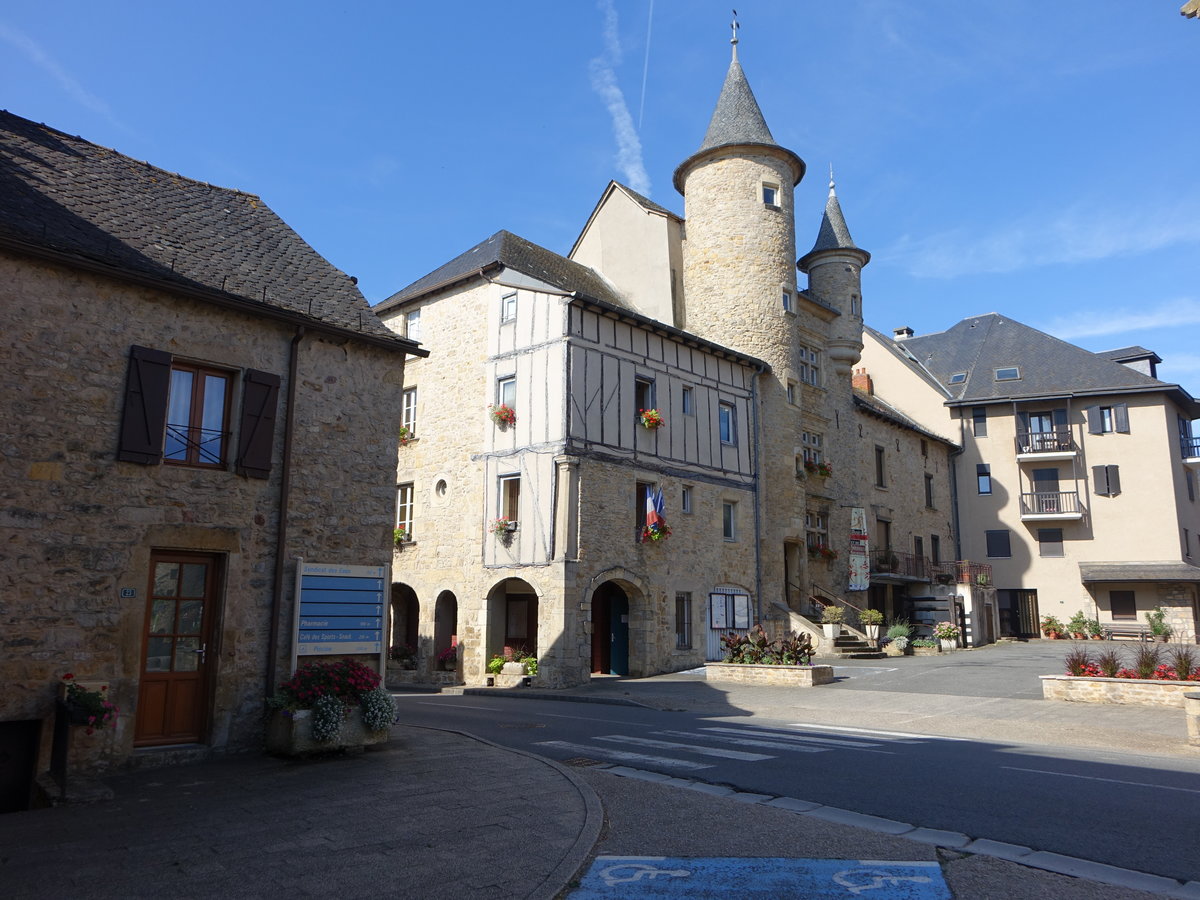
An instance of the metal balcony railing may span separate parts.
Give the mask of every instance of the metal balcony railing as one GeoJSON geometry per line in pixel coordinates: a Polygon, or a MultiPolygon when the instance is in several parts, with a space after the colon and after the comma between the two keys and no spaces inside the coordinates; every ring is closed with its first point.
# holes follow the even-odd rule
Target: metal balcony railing
{"type": "Polygon", "coordinates": [[[890,575],[929,580],[932,568],[927,558],[903,551],[893,550],[876,550],[870,552],[870,570],[871,574],[890,575]]]}
{"type": "Polygon", "coordinates": [[[1181,439],[1181,451],[1184,459],[1189,459],[1200,458],[1200,437],[1195,437],[1183,436],[1181,439]]]}
{"type": "Polygon", "coordinates": [[[961,560],[935,564],[933,568],[933,577],[936,582],[948,584],[970,584],[982,586],[988,586],[992,584],[992,565],[974,563],[967,560],[961,560]]]}
{"type": "Polygon", "coordinates": [[[1069,426],[1060,426],[1051,431],[1035,432],[1018,432],[1015,441],[1018,454],[1076,452],[1077,446],[1071,433],[1069,426]]]}
{"type": "Polygon", "coordinates": [[[1046,492],[1024,493],[1020,494],[1020,511],[1022,516],[1051,515],[1082,515],[1082,509],[1078,491],[1068,491],[1066,492],[1046,492]]]}

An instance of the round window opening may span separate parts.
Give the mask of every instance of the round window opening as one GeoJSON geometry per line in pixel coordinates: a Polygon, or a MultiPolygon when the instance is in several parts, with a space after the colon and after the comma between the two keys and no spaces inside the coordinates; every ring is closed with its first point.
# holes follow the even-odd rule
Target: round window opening
{"type": "Polygon", "coordinates": [[[440,498],[445,497],[447,490],[447,482],[443,479],[439,479],[435,485],[435,494],[440,498]]]}

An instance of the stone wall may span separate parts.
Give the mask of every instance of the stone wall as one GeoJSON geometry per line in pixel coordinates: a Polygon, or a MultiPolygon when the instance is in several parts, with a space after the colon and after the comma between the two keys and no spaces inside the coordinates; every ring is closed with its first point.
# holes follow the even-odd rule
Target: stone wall
{"type": "Polygon", "coordinates": [[[1066,676],[1041,676],[1044,699],[1078,702],[1121,704],[1184,708],[1184,694],[1197,691],[1200,683],[1118,678],[1101,678],[1066,676]]]}
{"type": "Polygon", "coordinates": [[[834,682],[833,667],[828,665],[798,666],[708,663],[706,667],[706,678],[711,681],[721,681],[745,684],[796,687],[811,687],[834,682]]]}
{"type": "Polygon", "coordinates": [[[403,361],[400,354],[310,333],[300,344],[296,409],[287,409],[287,373],[293,328],[190,299],[16,257],[0,256],[0,379],[4,380],[0,407],[7,429],[0,466],[6,488],[0,503],[0,579],[5,595],[5,627],[0,639],[0,679],[8,686],[0,703],[0,720],[45,719],[43,749],[48,753],[50,716],[56,683],[68,670],[83,680],[106,680],[121,714],[116,731],[78,747],[91,769],[120,763],[132,750],[152,549],[211,551],[223,560],[222,603],[208,657],[213,674],[206,701],[212,708],[206,740],[213,749],[239,750],[261,745],[261,718],[279,511],[284,423],[293,416],[296,424],[279,673],[284,675],[290,649],[292,556],[318,562],[382,565],[389,561],[387,528],[394,502],[391,483],[399,399],[395,387],[403,361]],[[236,441],[241,372],[253,367],[282,377],[269,479],[240,477],[231,470],[136,464],[115,459],[131,345],[160,349],[180,358],[230,370],[235,382],[230,420],[236,441]]]}

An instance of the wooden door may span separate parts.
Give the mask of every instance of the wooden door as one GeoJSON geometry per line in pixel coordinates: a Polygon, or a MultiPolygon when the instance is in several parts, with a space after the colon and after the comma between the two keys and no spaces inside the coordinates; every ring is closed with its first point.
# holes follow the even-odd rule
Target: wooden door
{"type": "Polygon", "coordinates": [[[134,742],[137,746],[201,742],[205,738],[209,708],[209,681],[216,650],[212,639],[220,597],[220,556],[168,551],[153,551],[151,557],[146,613],[143,629],[141,673],[134,742]]]}

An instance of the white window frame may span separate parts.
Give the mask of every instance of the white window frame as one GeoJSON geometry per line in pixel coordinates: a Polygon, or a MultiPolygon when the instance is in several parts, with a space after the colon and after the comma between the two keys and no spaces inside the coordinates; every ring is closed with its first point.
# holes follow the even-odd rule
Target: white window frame
{"type": "Polygon", "coordinates": [[[784,312],[794,314],[795,310],[792,291],[787,288],[782,288],[781,295],[782,305],[784,312]]]}
{"type": "Polygon", "coordinates": [[[781,194],[780,185],[773,183],[764,181],[761,185],[760,195],[764,205],[770,207],[781,208],[781,194]]]}
{"type": "Polygon", "coordinates": [[[408,429],[410,438],[416,436],[417,418],[417,400],[418,390],[415,386],[404,390],[402,394],[402,410],[401,425],[408,429]]]}
{"type": "Polygon", "coordinates": [[[681,501],[680,508],[682,514],[691,514],[693,511],[693,488],[689,485],[683,485],[681,488],[681,501]]]}
{"type": "Polygon", "coordinates": [[[416,309],[410,311],[405,314],[405,337],[416,342],[420,342],[421,338],[421,309],[416,309]]]}
{"type": "Polygon", "coordinates": [[[732,403],[721,401],[718,405],[718,436],[721,444],[727,446],[737,446],[736,409],[732,403]]]}
{"type": "Polygon", "coordinates": [[[515,526],[519,521],[520,511],[521,477],[519,473],[507,473],[498,476],[498,505],[499,517],[507,519],[515,526]]]}
{"type": "Polygon", "coordinates": [[[510,375],[497,378],[496,385],[496,405],[506,405],[512,409],[516,409],[516,375],[510,375]]]}
{"type": "Polygon", "coordinates": [[[695,406],[694,389],[689,386],[683,386],[681,396],[681,405],[683,414],[695,416],[695,406]]]}
{"type": "Polygon", "coordinates": [[[509,324],[515,322],[517,317],[518,296],[516,291],[501,296],[500,317],[500,325],[509,324]]]}
{"type": "Polygon", "coordinates": [[[396,528],[405,530],[411,538],[413,534],[415,490],[412,482],[397,484],[396,528]]]}
{"type": "Polygon", "coordinates": [[[736,542],[738,533],[737,524],[737,502],[729,500],[722,500],[722,532],[723,540],[730,542],[736,542]]]}

